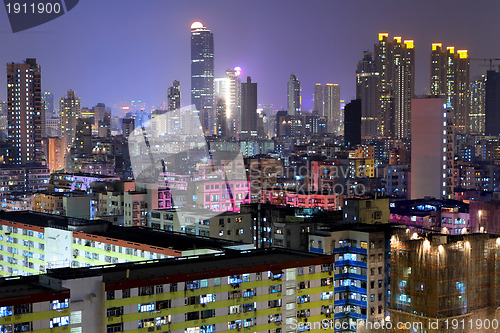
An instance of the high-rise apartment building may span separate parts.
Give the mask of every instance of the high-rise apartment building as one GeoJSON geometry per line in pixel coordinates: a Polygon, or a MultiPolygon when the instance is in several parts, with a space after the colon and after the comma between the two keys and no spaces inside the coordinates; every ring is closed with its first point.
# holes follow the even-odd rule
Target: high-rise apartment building
{"type": "Polygon", "coordinates": [[[432,43],[430,70],[431,70],[430,83],[430,94],[434,96],[446,96],[446,103],[450,104],[453,114],[453,121],[455,125],[457,134],[466,134],[471,132],[469,109],[470,105],[469,86],[469,58],[467,50],[455,50],[455,47],[449,46],[444,50],[441,43],[432,43]]]}
{"type": "Polygon", "coordinates": [[[323,91],[323,87],[321,83],[317,83],[314,88],[313,104],[313,108],[312,111],[317,113],[318,115],[325,116],[324,112],[323,91]]]}
{"type": "Polygon", "coordinates": [[[253,136],[257,136],[257,122],[258,118],[257,109],[257,83],[252,83],[250,75],[248,76],[246,82],[241,84],[241,138],[247,138],[253,136]]]}
{"type": "Polygon", "coordinates": [[[372,53],[364,51],[362,60],[358,62],[356,73],[356,98],[362,100],[362,114],[361,133],[362,137],[368,136],[373,137],[379,134],[378,130],[380,111],[378,88],[379,80],[379,73],[376,71],[372,53]]]}
{"type": "Polygon", "coordinates": [[[486,77],[487,76],[483,75],[477,78],[476,78],[470,82],[469,95],[470,93],[470,115],[469,126],[471,134],[478,134],[483,135],[485,132],[485,107],[486,81],[486,77]]]}
{"type": "Polygon", "coordinates": [[[488,70],[487,75],[485,89],[485,135],[500,135],[500,71],[488,70]]]}
{"type": "Polygon", "coordinates": [[[77,120],[81,115],[80,98],[75,96],[75,92],[72,90],[67,91],[67,96],[60,99],[59,108],[61,129],[60,134],[65,139],[67,148],[72,146],[75,135],[77,120]]]}
{"type": "Polygon", "coordinates": [[[378,73],[380,78],[379,85],[379,103],[380,107],[379,128],[379,133],[385,136],[390,136],[399,139],[404,139],[410,137],[411,100],[414,95],[414,74],[415,70],[414,47],[414,40],[402,40],[402,37],[396,36],[393,40],[389,40],[388,33],[379,33],[379,43],[375,45],[374,49],[375,57],[375,68],[378,73]]]}
{"type": "Polygon", "coordinates": [[[200,22],[194,22],[191,26],[191,101],[199,115],[201,124],[205,133],[209,135],[213,133],[215,116],[214,111],[214,41],[213,34],[200,22]]]}
{"type": "Polygon", "coordinates": [[[294,74],[291,74],[289,80],[287,84],[287,109],[288,115],[295,115],[301,111],[301,93],[300,82],[294,74]]]}
{"type": "Polygon", "coordinates": [[[9,63],[7,67],[8,129],[8,142],[9,146],[8,159],[12,164],[20,164],[41,163],[44,158],[41,144],[45,128],[45,111],[42,106],[41,83],[41,69],[34,58],[28,58],[22,64],[9,63]]]}
{"type": "Polygon", "coordinates": [[[436,97],[418,98],[413,100],[413,109],[411,123],[412,128],[411,165],[411,199],[430,197],[439,198],[452,196],[454,187],[454,130],[451,112],[447,106],[445,98],[436,97]]]}
{"type": "Polygon", "coordinates": [[[173,111],[181,108],[181,100],[180,83],[178,80],[174,80],[172,86],[168,87],[168,105],[167,107],[168,111],[173,111]]]}

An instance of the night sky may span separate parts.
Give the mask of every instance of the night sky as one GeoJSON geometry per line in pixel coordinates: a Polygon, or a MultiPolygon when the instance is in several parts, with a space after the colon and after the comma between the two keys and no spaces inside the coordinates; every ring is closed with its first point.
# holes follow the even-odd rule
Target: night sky
{"type": "MultiPolygon", "coordinates": [[[[19,62],[28,57],[36,57],[42,68],[42,89],[52,91],[57,99],[72,88],[82,100],[82,106],[92,106],[101,101],[112,106],[126,100],[141,99],[150,107],[159,106],[165,101],[167,88],[175,78],[181,82],[183,106],[190,103],[190,24],[199,19],[214,33],[216,78],[224,76],[226,69],[238,66],[258,84],[258,103],[274,104],[275,108],[286,107],[286,83],[291,72],[296,74],[302,85],[303,109],[308,110],[312,107],[313,86],[316,82],[341,84],[341,99],[350,100],[355,96],[355,69],[364,49],[372,51],[379,32],[388,32],[391,38],[396,35],[415,40],[416,58],[416,94],[428,92],[430,46],[432,42],[443,42],[443,46],[453,45],[460,49],[468,49],[471,58],[500,58],[500,0],[420,0],[416,1],[402,0],[389,1],[383,0],[306,0],[299,1],[289,0],[242,1],[226,0],[195,1],[187,0],[82,0],[74,9],[56,20],[24,32],[12,34],[4,8],[0,10],[0,34],[1,42],[0,63],[4,72],[0,93],[0,99],[6,99],[5,66],[7,62],[19,62]]],[[[473,61],[471,65],[471,76],[486,72],[487,68],[473,61]]]]}

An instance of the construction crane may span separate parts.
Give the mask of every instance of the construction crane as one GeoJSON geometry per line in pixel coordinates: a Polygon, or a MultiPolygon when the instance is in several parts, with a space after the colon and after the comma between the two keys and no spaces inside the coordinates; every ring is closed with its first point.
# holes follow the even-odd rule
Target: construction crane
{"type": "MultiPolygon", "coordinates": [[[[500,58],[472,58],[469,60],[474,61],[482,61],[486,62],[487,61],[489,62],[489,66],[487,65],[478,65],[480,66],[484,66],[484,67],[488,66],[490,70],[493,70],[493,62],[496,61],[500,61],[500,58]]],[[[500,68],[500,63],[499,65],[499,70],[500,68]]]]}

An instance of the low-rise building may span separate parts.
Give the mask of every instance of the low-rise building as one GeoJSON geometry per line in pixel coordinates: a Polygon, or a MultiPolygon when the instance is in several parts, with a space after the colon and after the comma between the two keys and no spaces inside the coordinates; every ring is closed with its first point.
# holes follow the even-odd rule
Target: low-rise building
{"type": "Polygon", "coordinates": [[[186,260],[157,260],[152,262],[130,263],[88,268],[70,269],[66,268],[50,270],[47,274],[36,277],[22,277],[16,280],[1,280],[0,285],[0,326],[5,332],[24,331],[121,332],[144,332],[148,331],[204,333],[213,332],[285,332],[322,330],[321,323],[332,319],[333,301],[330,296],[334,286],[328,282],[333,278],[333,257],[285,250],[258,250],[239,253],[199,256],[186,260]]]}

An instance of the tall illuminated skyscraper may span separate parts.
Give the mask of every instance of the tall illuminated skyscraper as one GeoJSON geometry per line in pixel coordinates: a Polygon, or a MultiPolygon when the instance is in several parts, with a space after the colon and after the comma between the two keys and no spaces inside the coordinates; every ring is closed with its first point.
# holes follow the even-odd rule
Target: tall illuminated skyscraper
{"type": "Polygon", "coordinates": [[[214,41],[213,34],[200,22],[194,22],[191,26],[191,102],[199,113],[201,124],[206,135],[214,134],[214,122],[215,118],[214,109],[214,41]]]}
{"type": "Polygon", "coordinates": [[[45,122],[45,111],[42,107],[41,82],[41,69],[34,58],[27,58],[24,63],[18,64],[12,63],[7,65],[8,132],[8,140],[9,146],[8,159],[10,163],[19,164],[41,163],[43,161],[42,138],[44,136],[45,122]]]}
{"type": "Polygon", "coordinates": [[[316,112],[321,116],[325,116],[324,113],[323,89],[323,86],[320,84],[322,83],[317,83],[314,88],[314,92],[313,103],[314,101],[313,108],[312,112],[316,112]]]}
{"type": "Polygon", "coordinates": [[[258,115],[257,112],[257,83],[252,83],[250,75],[248,76],[246,82],[241,84],[241,138],[247,138],[253,136],[257,136],[258,115]]]}
{"type": "Polygon", "coordinates": [[[300,82],[294,74],[291,74],[289,80],[287,84],[287,107],[288,115],[294,115],[298,114],[301,110],[301,93],[300,82]]]}
{"type": "Polygon", "coordinates": [[[441,43],[433,43],[432,46],[430,61],[431,68],[430,85],[430,94],[434,96],[446,96],[446,101],[451,107],[453,119],[457,134],[466,134],[471,132],[472,128],[470,116],[470,97],[469,90],[470,86],[469,77],[469,58],[467,50],[455,50],[455,47],[449,45],[444,51],[441,43]]]}
{"type": "Polygon", "coordinates": [[[239,67],[233,68],[235,69],[226,70],[226,82],[227,86],[225,100],[226,98],[226,108],[228,128],[229,134],[236,138],[241,129],[240,127],[241,111],[241,83],[240,79],[241,73],[241,68],[239,67]]]}
{"type": "Polygon", "coordinates": [[[379,96],[378,92],[379,74],[375,69],[375,64],[373,60],[373,54],[369,52],[364,52],[362,60],[358,62],[356,73],[356,98],[361,100],[362,111],[361,136],[363,137],[368,136],[373,137],[378,135],[379,109],[379,96]]]}
{"type": "Polygon", "coordinates": [[[379,126],[379,134],[386,136],[390,136],[399,139],[410,138],[410,133],[411,101],[414,95],[414,74],[415,70],[414,49],[414,40],[402,40],[402,37],[396,36],[393,40],[389,40],[388,33],[379,33],[379,43],[374,45],[375,61],[375,68],[378,73],[380,78],[379,85],[379,103],[380,107],[379,126]]]}
{"type": "Polygon", "coordinates": [[[167,95],[168,101],[168,105],[167,107],[168,111],[173,111],[181,108],[181,99],[180,97],[181,95],[180,89],[180,85],[179,81],[175,80],[174,80],[172,86],[168,87],[168,97],[167,95]]]}
{"type": "Polygon", "coordinates": [[[72,89],[67,92],[67,96],[60,99],[59,107],[61,130],[61,137],[65,138],[66,147],[70,148],[72,146],[76,131],[77,119],[81,117],[81,113],[80,98],[75,96],[75,93],[72,89]]]}
{"type": "Polygon", "coordinates": [[[338,135],[342,134],[343,130],[341,129],[340,112],[340,85],[336,84],[327,83],[324,88],[324,114],[327,119],[327,132],[338,135]]]}

